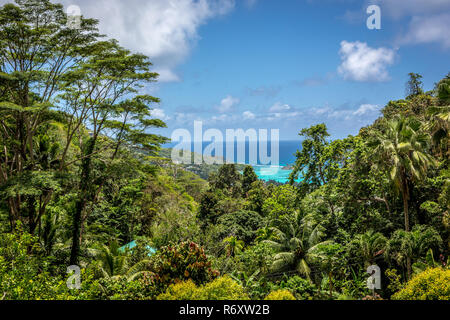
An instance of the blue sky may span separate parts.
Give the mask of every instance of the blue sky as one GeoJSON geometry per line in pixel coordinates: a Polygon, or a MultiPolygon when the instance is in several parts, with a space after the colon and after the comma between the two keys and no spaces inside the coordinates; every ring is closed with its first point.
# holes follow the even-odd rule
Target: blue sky
{"type": "Polygon", "coordinates": [[[231,129],[254,128],[280,129],[281,140],[296,139],[301,128],[322,122],[326,123],[333,137],[338,138],[357,133],[362,126],[372,123],[379,115],[379,111],[389,100],[403,98],[408,72],[422,73],[426,90],[450,71],[450,0],[233,0],[96,0],[62,0],[64,5],[78,4],[83,15],[100,19],[101,31],[119,40],[122,45],[150,56],[156,71],[161,74],[159,82],[147,90],[162,100],[161,104],[155,107],[154,114],[167,122],[169,128],[159,131],[169,137],[174,129],[183,128],[193,131],[193,120],[202,120],[205,128],[231,129]],[[368,30],[366,8],[372,4],[380,5],[381,13],[381,30],[368,30]]]}
{"type": "Polygon", "coordinates": [[[379,116],[379,109],[389,101],[403,96],[408,72],[418,72],[424,76],[425,88],[431,89],[434,82],[443,77],[450,69],[449,49],[444,42],[449,39],[424,43],[398,43],[407,34],[411,17],[406,15],[395,19],[382,12],[382,30],[369,30],[366,26],[367,13],[360,2],[343,2],[338,5],[330,1],[319,3],[300,1],[259,1],[250,8],[239,5],[229,14],[203,25],[199,30],[200,39],[184,63],[175,70],[181,77],[179,82],[163,84],[158,92],[163,101],[161,107],[170,119],[168,124],[190,129],[193,120],[203,120],[206,126],[221,128],[279,128],[282,139],[294,139],[301,128],[320,122],[326,122],[335,138],[358,133],[359,128],[370,123],[379,116]],[[369,48],[367,53],[382,48],[393,57],[381,63],[384,72],[373,72],[366,77],[355,78],[348,74],[337,72],[344,59],[339,53],[342,41],[363,43],[369,48]],[[228,108],[218,108],[227,103],[232,105],[228,108]]]}

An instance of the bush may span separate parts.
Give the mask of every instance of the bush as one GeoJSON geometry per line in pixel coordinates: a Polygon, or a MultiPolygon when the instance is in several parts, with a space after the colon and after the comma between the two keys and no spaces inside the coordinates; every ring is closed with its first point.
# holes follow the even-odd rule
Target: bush
{"type": "Polygon", "coordinates": [[[211,281],[217,277],[219,273],[211,268],[211,263],[208,259],[203,249],[193,242],[182,242],[182,243],[161,248],[151,259],[152,265],[151,272],[144,278],[144,282],[149,286],[156,287],[157,292],[161,293],[165,291],[169,285],[187,280],[191,280],[197,285],[201,285],[211,281]]]}
{"type": "Polygon", "coordinates": [[[215,280],[207,284],[199,290],[195,296],[197,300],[247,300],[249,299],[243,288],[237,283],[228,276],[223,277],[215,280]]]}
{"type": "Polygon", "coordinates": [[[263,219],[257,212],[242,210],[222,215],[216,222],[222,227],[219,233],[219,238],[223,239],[229,236],[234,236],[248,244],[255,240],[257,230],[263,227],[263,219]]]}
{"type": "Polygon", "coordinates": [[[161,294],[157,297],[157,300],[193,300],[194,295],[198,289],[198,288],[192,280],[177,283],[169,286],[165,293],[161,294]]]}
{"type": "Polygon", "coordinates": [[[401,290],[392,296],[392,299],[397,300],[450,300],[450,270],[446,270],[441,268],[430,268],[414,277],[407,283],[405,288],[401,290]]]}
{"type": "Polygon", "coordinates": [[[286,290],[279,290],[269,293],[269,295],[264,299],[267,300],[296,300],[295,298],[290,291],[286,290]]]}
{"type": "Polygon", "coordinates": [[[101,293],[97,281],[93,281],[93,274],[83,269],[81,271],[81,290],[69,290],[66,282],[69,275],[65,274],[57,274],[49,272],[50,258],[44,256],[38,243],[38,239],[26,232],[24,232],[19,222],[15,232],[0,235],[0,300],[74,300],[78,299],[82,300],[98,298],[101,293]]]}
{"type": "Polygon", "coordinates": [[[93,299],[98,300],[148,300],[153,298],[157,294],[154,292],[152,292],[153,287],[146,286],[144,282],[141,280],[128,281],[125,277],[120,277],[116,278],[104,278],[98,281],[101,288],[101,294],[93,299]]]}
{"type": "Polygon", "coordinates": [[[314,296],[317,289],[316,289],[315,285],[308,281],[309,280],[304,279],[299,276],[295,276],[288,278],[284,279],[280,282],[271,286],[272,291],[287,291],[292,292],[296,299],[303,300],[312,300],[314,296]]]}
{"type": "Polygon", "coordinates": [[[225,276],[199,287],[191,280],[171,285],[164,294],[160,294],[157,298],[157,300],[247,300],[249,299],[243,288],[229,277],[225,276]]]}

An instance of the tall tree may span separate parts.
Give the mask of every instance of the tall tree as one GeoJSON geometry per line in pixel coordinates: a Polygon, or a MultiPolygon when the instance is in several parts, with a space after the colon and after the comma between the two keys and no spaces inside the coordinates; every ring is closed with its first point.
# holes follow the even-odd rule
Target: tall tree
{"type": "Polygon", "coordinates": [[[314,257],[314,252],[319,244],[326,244],[326,242],[319,242],[323,235],[323,228],[321,224],[313,224],[308,221],[297,211],[292,217],[285,217],[276,222],[277,226],[271,228],[273,235],[271,239],[261,241],[268,244],[277,252],[273,258],[272,270],[276,272],[291,271],[295,271],[309,278],[311,273],[310,263],[314,257]]]}
{"type": "Polygon", "coordinates": [[[71,264],[77,264],[80,249],[81,231],[89,212],[86,209],[89,202],[95,201],[101,191],[106,177],[100,177],[95,185],[92,175],[92,163],[104,137],[108,137],[113,151],[110,155],[106,165],[114,160],[122,146],[127,146],[153,152],[158,150],[159,145],[168,140],[160,136],[148,133],[148,129],[156,127],[165,127],[164,121],[156,119],[151,119],[151,111],[150,104],[160,102],[157,98],[147,95],[138,95],[139,90],[146,84],[154,82],[158,75],[150,71],[151,64],[146,56],[132,53],[121,47],[114,41],[96,42],[92,48],[91,53],[87,58],[80,62],[78,67],[71,70],[66,78],[65,91],[61,97],[66,101],[66,105],[73,110],[85,110],[86,118],[85,127],[90,129],[90,137],[86,139],[80,139],[82,153],[79,192],[73,215],[73,228],[71,256],[70,260],[71,264]]]}
{"type": "Polygon", "coordinates": [[[239,196],[242,192],[242,184],[241,180],[242,176],[237,170],[235,164],[224,164],[219,168],[218,172],[210,175],[209,180],[212,189],[218,189],[223,191],[230,195],[235,196],[239,196]]]}
{"type": "MultiPolygon", "coordinates": [[[[389,173],[389,177],[396,189],[400,191],[403,200],[404,224],[406,233],[410,231],[409,213],[410,185],[412,181],[419,181],[425,178],[428,167],[436,164],[436,160],[427,152],[429,139],[427,135],[421,132],[421,125],[417,120],[398,117],[395,119],[385,122],[381,131],[374,130],[372,139],[369,143],[373,149],[373,154],[376,160],[375,166],[379,165],[389,173]]],[[[407,262],[408,274],[411,274],[411,261],[408,257],[407,262]]]]}
{"type": "Polygon", "coordinates": [[[409,73],[409,79],[407,83],[406,84],[406,96],[409,98],[416,96],[423,93],[423,88],[422,75],[421,75],[417,73],[409,73]]]}
{"type": "Polygon", "coordinates": [[[242,188],[244,196],[247,196],[252,186],[252,183],[258,180],[258,177],[255,172],[252,166],[247,166],[244,168],[242,184],[242,188]]]}
{"type": "Polygon", "coordinates": [[[436,91],[438,99],[439,99],[440,105],[450,105],[450,71],[446,76],[446,77],[439,81],[439,82],[436,86],[436,91]]]}
{"type": "Polygon", "coordinates": [[[412,267],[407,265],[413,261],[426,254],[429,249],[432,249],[436,251],[442,248],[442,239],[437,231],[431,227],[422,225],[417,225],[410,231],[397,230],[387,242],[385,255],[388,259],[393,260],[404,267],[406,263],[408,279],[412,274],[412,267]]]}
{"type": "MultiPolygon", "coordinates": [[[[88,52],[91,45],[98,37],[96,20],[81,18],[80,28],[72,29],[67,26],[67,18],[62,5],[52,3],[48,0],[16,0],[15,4],[7,4],[0,8],[0,143],[2,147],[0,158],[0,183],[3,187],[3,195],[9,207],[11,226],[13,228],[17,220],[21,220],[29,225],[30,233],[34,231],[46,209],[58,184],[54,177],[55,165],[43,168],[38,160],[42,155],[39,147],[41,138],[45,138],[45,133],[55,120],[60,120],[55,112],[56,96],[61,89],[62,80],[69,70],[88,52]]],[[[57,151],[57,146],[53,146],[53,151],[57,151]]]]}
{"type": "Polygon", "coordinates": [[[449,128],[450,118],[450,72],[448,75],[436,84],[435,93],[437,97],[437,105],[429,107],[427,111],[428,121],[425,127],[431,134],[434,147],[440,151],[441,155],[449,153],[449,148],[450,132],[449,128]]]}
{"type": "Polygon", "coordinates": [[[235,255],[240,253],[244,247],[244,243],[242,240],[238,240],[235,236],[229,236],[223,240],[223,244],[225,244],[225,247],[227,254],[228,257],[234,257],[235,255]]]}
{"type": "Polygon", "coordinates": [[[302,143],[302,149],[296,153],[296,160],[290,176],[290,183],[293,184],[300,178],[300,189],[303,194],[313,191],[326,184],[338,176],[339,170],[345,162],[348,155],[347,151],[351,150],[352,144],[352,138],[341,140],[335,140],[331,143],[326,139],[330,136],[325,124],[320,124],[308,128],[302,129],[299,135],[305,138],[302,143]]]}
{"type": "Polygon", "coordinates": [[[356,246],[357,252],[364,260],[365,266],[373,265],[376,258],[384,253],[386,243],[386,239],[381,233],[373,231],[374,230],[370,230],[365,233],[357,235],[352,243],[356,246]]]}

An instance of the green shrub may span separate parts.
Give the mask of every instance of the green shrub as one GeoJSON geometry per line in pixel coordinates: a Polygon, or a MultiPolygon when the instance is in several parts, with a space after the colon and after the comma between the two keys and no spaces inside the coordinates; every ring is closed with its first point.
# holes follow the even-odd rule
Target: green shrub
{"type": "Polygon", "coordinates": [[[247,300],[249,299],[243,288],[229,277],[225,276],[199,287],[191,280],[186,281],[171,285],[166,291],[165,293],[161,294],[157,297],[157,300],[247,300]]]}
{"type": "Polygon", "coordinates": [[[271,284],[271,291],[277,291],[286,290],[293,293],[296,298],[300,300],[311,300],[314,296],[317,289],[314,284],[307,280],[298,276],[294,276],[292,277],[286,278],[276,284],[271,284]]]}
{"type": "Polygon", "coordinates": [[[101,292],[97,281],[93,281],[93,274],[83,269],[81,271],[81,290],[69,290],[66,282],[69,275],[63,274],[56,274],[49,272],[50,258],[44,257],[39,245],[37,238],[24,231],[19,222],[15,233],[9,233],[0,235],[0,299],[9,300],[79,300],[94,299],[101,296],[101,292]]]}
{"type": "Polygon", "coordinates": [[[407,283],[405,288],[401,290],[392,296],[392,299],[397,300],[450,300],[450,269],[445,270],[441,268],[430,268],[414,277],[407,283]]]}
{"type": "Polygon", "coordinates": [[[192,280],[188,280],[186,281],[177,283],[169,286],[165,293],[160,294],[157,298],[157,300],[193,300],[194,295],[198,289],[198,288],[192,280]]]}
{"type": "Polygon", "coordinates": [[[237,283],[228,276],[224,276],[209,283],[204,286],[197,291],[195,295],[196,300],[247,300],[249,299],[243,288],[237,283]]]}
{"type": "Polygon", "coordinates": [[[292,293],[290,291],[286,290],[279,290],[269,293],[269,295],[264,299],[267,300],[296,300],[292,293]]]}
{"type": "Polygon", "coordinates": [[[197,285],[201,285],[211,281],[219,275],[218,271],[213,270],[209,261],[203,249],[193,242],[182,242],[182,243],[161,248],[152,258],[152,269],[143,280],[145,284],[156,288],[157,292],[161,293],[165,291],[169,285],[191,279],[197,285]]]}
{"type": "Polygon", "coordinates": [[[153,299],[156,294],[155,290],[151,290],[154,288],[148,286],[141,280],[128,281],[125,277],[121,277],[117,278],[104,278],[98,281],[101,288],[101,294],[93,299],[100,300],[146,300],[153,299]]]}

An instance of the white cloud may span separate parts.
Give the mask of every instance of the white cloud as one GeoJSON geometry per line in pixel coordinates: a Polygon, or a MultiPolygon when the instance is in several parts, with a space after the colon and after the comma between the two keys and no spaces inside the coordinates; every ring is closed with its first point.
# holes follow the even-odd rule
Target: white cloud
{"type": "Polygon", "coordinates": [[[386,13],[389,16],[396,18],[400,18],[406,16],[427,14],[431,14],[443,12],[450,9],[450,1],[446,0],[371,0],[366,3],[381,5],[382,14],[386,13]]]}
{"type": "Polygon", "coordinates": [[[417,16],[413,17],[410,23],[408,33],[400,38],[400,43],[402,44],[415,43],[413,44],[430,43],[440,43],[445,48],[450,48],[450,34],[449,30],[450,26],[450,13],[445,13],[436,15],[423,17],[417,16]]]}
{"type": "Polygon", "coordinates": [[[224,113],[229,112],[233,110],[235,105],[236,105],[241,101],[237,98],[235,98],[230,95],[229,95],[221,101],[220,106],[216,107],[216,108],[220,113],[224,113]]]}
{"type": "Polygon", "coordinates": [[[219,116],[214,116],[210,119],[213,121],[226,121],[228,118],[228,116],[224,114],[219,116]]]}
{"type": "Polygon", "coordinates": [[[377,112],[379,111],[379,107],[378,105],[366,104],[362,104],[357,110],[353,112],[353,115],[360,116],[365,115],[371,113],[377,112]]]}
{"type": "Polygon", "coordinates": [[[271,106],[268,112],[268,117],[267,115],[266,120],[271,121],[284,119],[282,120],[295,120],[300,116],[304,114],[296,108],[294,108],[287,104],[283,104],[279,102],[278,102],[271,106]]]}
{"type": "Polygon", "coordinates": [[[363,82],[377,82],[389,80],[389,75],[386,67],[394,63],[395,55],[395,50],[384,48],[371,48],[366,43],[358,42],[360,41],[352,42],[342,41],[339,53],[341,57],[342,62],[338,69],[338,71],[345,79],[363,82]]]}
{"type": "Polygon", "coordinates": [[[199,39],[198,28],[212,18],[226,14],[232,10],[235,4],[235,0],[179,0],[175,1],[159,0],[146,1],[138,0],[61,0],[66,6],[74,4],[79,6],[83,15],[99,19],[99,30],[108,36],[119,40],[121,45],[132,50],[148,55],[153,63],[155,71],[160,73],[159,81],[178,81],[179,77],[174,70],[186,58],[195,42],[199,39]]]}
{"type": "Polygon", "coordinates": [[[170,120],[170,117],[166,115],[164,110],[162,109],[156,108],[151,111],[152,116],[158,119],[160,119],[164,121],[170,120]]]}
{"type": "Polygon", "coordinates": [[[308,110],[307,116],[313,119],[322,119],[326,118],[330,119],[348,121],[355,121],[367,123],[374,120],[378,117],[380,112],[380,108],[378,105],[370,104],[361,104],[356,110],[347,108],[343,109],[339,108],[333,108],[329,106],[318,108],[313,108],[308,110]]]}
{"type": "Polygon", "coordinates": [[[255,114],[250,111],[245,111],[244,113],[243,111],[243,116],[244,120],[251,120],[255,119],[256,115],[255,117],[255,114]]]}
{"type": "Polygon", "coordinates": [[[276,102],[269,110],[269,112],[274,113],[287,111],[291,109],[291,107],[287,104],[281,104],[280,102],[276,102]]]}

